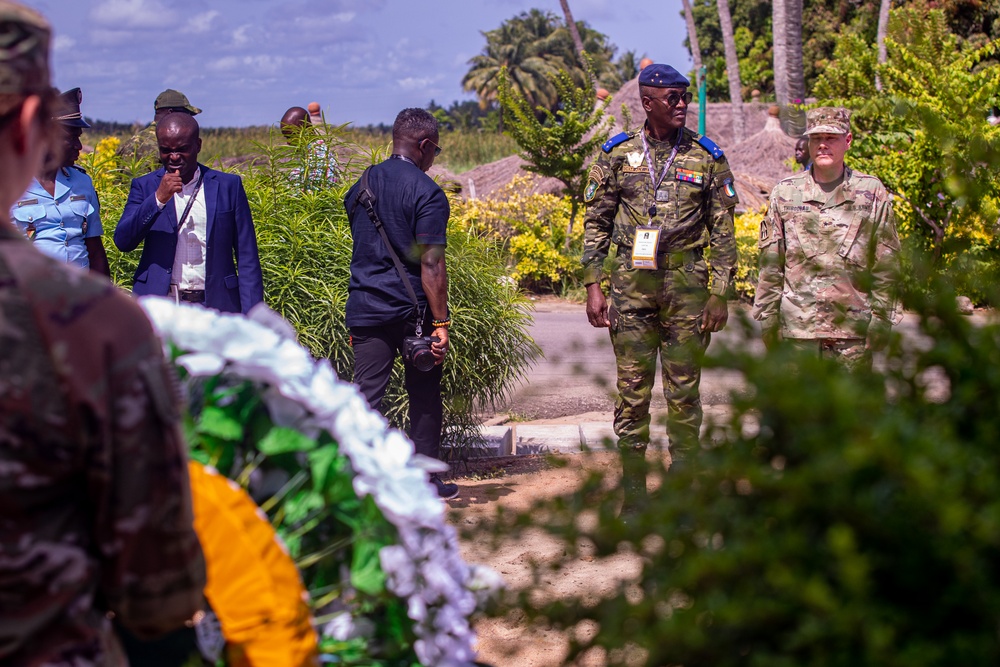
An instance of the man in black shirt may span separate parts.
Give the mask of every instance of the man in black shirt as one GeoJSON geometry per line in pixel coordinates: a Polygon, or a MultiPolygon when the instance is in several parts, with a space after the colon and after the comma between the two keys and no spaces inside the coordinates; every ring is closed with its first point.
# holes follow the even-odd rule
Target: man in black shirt
{"type": "MultiPolygon", "coordinates": [[[[419,335],[435,337],[429,348],[434,360],[429,370],[421,370],[404,356],[405,386],[409,399],[410,436],[418,454],[439,459],[443,408],[440,390],[443,362],[449,346],[448,328],[447,275],[445,264],[446,227],[451,210],[445,193],[426,173],[440,152],[438,121],[424,109],[403,109],[393,124],[393,152],[389,159],[368,169],[368,189],[375,195],[375,212],[412,288],[413,297],[365,206],[357,201],[362,182],[355,183],[345,197],[345,208],[349,212],[353,244],[346,323],[351,333],[355,357],[355,382],[373,409],[380,411],[396,354],[403,353],[404,338],[419,335]]],[[[458,487],[430,476],[441,498],[457,497],[458,487]]]]}

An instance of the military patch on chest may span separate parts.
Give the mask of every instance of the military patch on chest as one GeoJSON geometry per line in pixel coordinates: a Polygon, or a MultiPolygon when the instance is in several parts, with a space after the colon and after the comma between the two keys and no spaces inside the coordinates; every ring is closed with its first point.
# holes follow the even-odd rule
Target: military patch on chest
{"type": "Polygon", "coordinates": [[[82,201],[86,200],[86,195],[81,194],[79,195],[71,195],[69,199],[69,201],[73,202],[74,201],[82,201]]]}
{"type": "Polygon", "coordinates": [[[642,165],[644,157],[643,153],[636,151],[634,151],[627,154],[626,155],[627,160],[630,167],[638,167],[642,165]]]}
{"type": "Polygon", "coordinates": [[[638,173],[642,174],[644,173],[648,173],[648,170],[641,167],[632,167],[628,165],[624,165],[622,168],[622,173],[638,173]]]}
{"type": "Polygon", "coordinates": [[[700,185],[703,184],[704,178],[704,174],[702,173],[680,168],[677,167],[675,179],[681,181],[700,185]]]}
{"type": "Polygon", "coordinates": [[[786,205],[781,207],[784,212],[806,212],[811,210],[811,207],[807,205],[786,205]]]}
{"type": "Polygon", "coordinates": [[[22,200],[17,202],[17,206],[19,207],[31,205],[36,205],[40,202],[37,198],[28,199],[22,200]]]}

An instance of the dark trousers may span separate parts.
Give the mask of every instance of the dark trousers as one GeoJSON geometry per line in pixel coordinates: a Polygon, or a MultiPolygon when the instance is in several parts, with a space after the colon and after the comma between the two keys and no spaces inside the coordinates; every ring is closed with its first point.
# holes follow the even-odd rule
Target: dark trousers
{"type": "MultiPolygon", "coordinates": [[[[405,321],[377,327],[352,327],[351,331],[355,360],[354,381],[372,408],[383,414],[382,402],[391,374],[396,355],[402,353],[403,337],[414,335],[414,327],[405,321]]],[[[443,409],[440,387],[443,371],[442,365],[436,365],[429,371],[420,371],[404,361],[404,384],[409,400],[409,436],[415,444],[415,452],[438,460],[443,419],[443,409]]],[[[425,326],[424,331],[426,336],[429,329],[425,326]]]]}

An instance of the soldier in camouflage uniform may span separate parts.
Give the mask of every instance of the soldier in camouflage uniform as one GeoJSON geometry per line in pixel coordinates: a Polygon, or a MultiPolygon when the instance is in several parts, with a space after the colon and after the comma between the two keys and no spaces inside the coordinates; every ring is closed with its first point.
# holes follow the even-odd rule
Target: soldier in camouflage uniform
{"type": "Polygon", "coordinates": [[[200,547],[194,531],[185,452],[179,429],[177,391],[170,381],[159,343],[141,309],[109,282],[41,255],[14,227],[7,214],[58,137],[51,120],[55,98],[49,86],[48,53],[50,30],[42,17],[18,4],[0,0],[0,403],[0,665],[59,667],[126,664],[112,629],[112,617],[138,634],[149,637],[182,626],[201,608],[205,573],[200,547]]]}
{"type": "Polygon", "coordinates": [[[622,455],[627,506],[635,504],[646,490],[641,464],[650,436],[650,403],[658,352],[661,357],[664,391],[668,406],[668,429],[673,453],[698,441],[702,415],[699,391],[701,358],[712,332],[722,329],[728,318],[726,295],[734,273],[737,256],[734,232],[733,210],[738,201],[732,173],[722,151],[710,140],[684,128],[690,95],[687,80],[670,66],[654,64],[643,69],[638,82],[647,119],[643,129],[611,137],[591,169],[584,196],[587,205],[583,261],[588,292],[587,315],[594,327],[609,327],[617,361],[618,389],[614,425],[622,455]],[[602,290],[603,266],[612,243],[618,246],[610,279],[610,307],[602,290]],[[704,253],[711,250],[711,270],[704,253]]]}
{"type": "Polygon", "coordinates": [[[761,322],[765,343],[772,348],[782,338],[797,346],[841,359],[849,367],[871,367],[871,352],[884,346],[891,326],[899,320],[892,291],[900,248],[890,196],[879,179],[847,169],[843,160],[852,140],[848,110],[826,107],[808,111],[806,132],[813,161],[812,168],[780,181],[771,194],[768,211],[759,231],[760,273],[752,316],[761,322]]]}

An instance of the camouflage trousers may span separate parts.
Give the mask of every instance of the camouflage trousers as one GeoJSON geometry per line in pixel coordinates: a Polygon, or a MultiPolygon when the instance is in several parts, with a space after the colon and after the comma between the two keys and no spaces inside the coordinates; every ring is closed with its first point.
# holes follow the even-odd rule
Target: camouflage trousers
{"type": "Polygon", "coordinates": [[[672,450],[679,451],[697,443],[703,416],[699,390],[702,357],[709,340],[709,334],[700,332],[699,325],[708,296],[708,267],[699,250],[662,256],[658,270],[632,269],[628,249],[621,249],[611,276],[610,305],[611,338],[616,357],[618,397],[615,408],[614,429],[622,449],[644,450],[650,439],[650,407],[658,353],[661,361],[663,390],[668,406],[667,430],[672,450]]]}
{"type": "Polygon", "coordinates": [[[872,370],[872,356],[870,351],[866,349],[866,340],[862,338],[852,338],[850,339],[785,339],[786,343],[803,352],[815,352],[818,356],[835,359],[845,367],[851,370],[872,370]]]}

